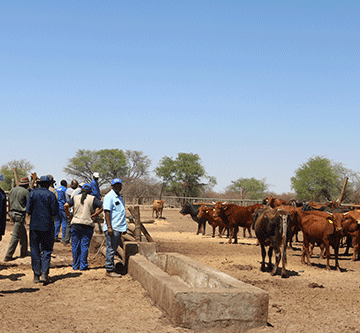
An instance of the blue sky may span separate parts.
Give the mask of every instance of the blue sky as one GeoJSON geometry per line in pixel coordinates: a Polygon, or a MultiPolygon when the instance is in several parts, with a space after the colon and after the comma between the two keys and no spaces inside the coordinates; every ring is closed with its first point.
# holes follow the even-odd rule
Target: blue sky
{"type": "Polygon", "coordinates": [[[79,149],[107,149],[140,150],[152,160],[152,171],[164,156],[176,158],[179,152],[198,154],[207,173],[217,179],[216,192],[240,178],[264,179],[274,193],[290,192],[295,170],[313,156],[324,156],[354,171],[359,171],[359,145],[360,1],[170,1],[0,1],[0,97],[1,131],[0,165],[24,158],[33,164],[38,175],[53,173],[56,180],[71,179],[62,170],[79,149]]]}

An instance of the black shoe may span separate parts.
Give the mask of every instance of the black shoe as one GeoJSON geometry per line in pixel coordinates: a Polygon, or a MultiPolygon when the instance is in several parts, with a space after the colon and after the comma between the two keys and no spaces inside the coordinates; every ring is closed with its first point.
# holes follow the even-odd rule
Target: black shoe
{"type": "Polygon", "coordinates": [[[47,273],[42,273],[40,277],[40,280],[38,281],[45,283],[43,284],[48,284],[50,281],[49,277],[47,273]]]}
{"type": "Polygon", "coordinates": [[[34,277],[33,282],[35,283],[39,283],[40,281],[40,276],[36,274],[34,274],[34,277]]]}
{"type": "Polygon", "coordinates": [[[12,257],[6,257],[2,260],[5,262],[8,262],[14,260],[14,258],[12,257]]]}
{"type": "Polygon", "coordinates": [[[31,256],[31,252],[27,251],[26,253],[20,255],[21,258],[24,258],[28,256],[31,256]]]}
{"type": "Polygon", "coordinates": [[[61,242],[61,240],[57,237],[55,237],[54,241],[57,242],[61,242]]]}

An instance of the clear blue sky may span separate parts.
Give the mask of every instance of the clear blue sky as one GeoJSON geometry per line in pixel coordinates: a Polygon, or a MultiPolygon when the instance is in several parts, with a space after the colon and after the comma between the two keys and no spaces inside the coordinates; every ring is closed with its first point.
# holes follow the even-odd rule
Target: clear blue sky
{"type": "Polygon", "coordinates": [[[0,96],[1,132],[0,165],[24,158],[33,164],[38,175],[51,173],[59,181],[67,176],[62,170],[78,149],[107,149],[140,150],[152,160],[152,171],[164,156],[176,158],[179,152],[198,154],[207,173],[217,179],[216,191],[221,191],[233,181],[242,178],[265,179],[275,193],[289,192],[295,170],[313,156],[324,156],[354,171],[359,171],[360,39],[360,1],[235,1],[219,0],[189,1],[0,1],[0,96]]]}

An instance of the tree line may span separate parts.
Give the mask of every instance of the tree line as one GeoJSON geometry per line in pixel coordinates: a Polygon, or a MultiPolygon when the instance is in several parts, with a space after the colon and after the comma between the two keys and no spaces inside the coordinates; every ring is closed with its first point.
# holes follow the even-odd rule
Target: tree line
{"type": "MultiPolygon", "coordinates": [[[[320,202],[328,200],[336,200],[340,194],[346,177],[348,180],[343,202],[360,202],[360,173],[344,167],[342,163],[334,162],[322,156],[315,156],[310,158],[296,169],[291,180],[291,188],[295,192],[278,194],[269,191],[270,185],[266,183],[266,179],[244,178],[239,178],[233,181],[225,188],[223,193],[217,193],[212,190],[216,184],[216,178],[207,174],[198,154],[188,153],[178,153],[176,158],[165,156],[160,160],[154,171],[156,178],[150,177],[151,159],[141,151],[113,149],[91,150],[79,149],[73,157],[69,159],[63,170],[71,178],[76,179],[80,182],[90,182],[94,171],[100,172],[99,186],[108,185],[113,178],[121,178],[124,184],[123,194],[139,198],[153,196],[172,195],[182,197],[204,197],[260,200],[267,196],[272,195],[286,199],[296,199],[306,201],[315,201],[320,202]]],[[[13,185],[12,180],[14,176],[13,168],[17,168],[19,177],[27,176],[34,171],[34,166],[29,162],[23,159],[9,162],[1,166],[0,174],[4,176],[4,181],[0,182],[0,186],[5,190],[10,190],[13,185]]]]}

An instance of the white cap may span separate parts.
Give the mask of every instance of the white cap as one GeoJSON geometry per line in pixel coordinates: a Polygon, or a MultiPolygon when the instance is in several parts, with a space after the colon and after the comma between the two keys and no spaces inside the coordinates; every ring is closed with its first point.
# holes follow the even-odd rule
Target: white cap
{"type": "Polygon", "coordinates": [[[98,178],[99,178],[99,173],[98,172],[94,172],[93,175],[93,177],[98,178]]]}

